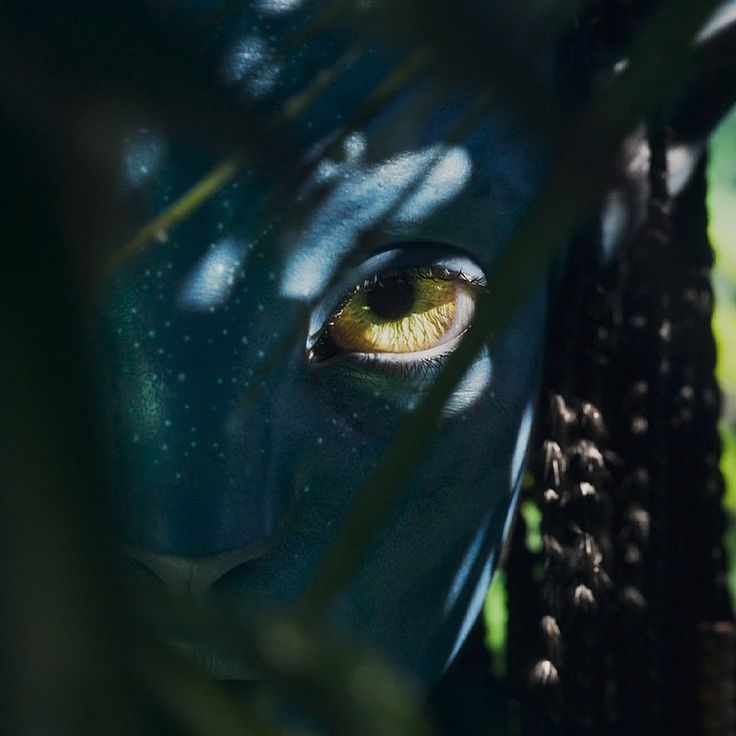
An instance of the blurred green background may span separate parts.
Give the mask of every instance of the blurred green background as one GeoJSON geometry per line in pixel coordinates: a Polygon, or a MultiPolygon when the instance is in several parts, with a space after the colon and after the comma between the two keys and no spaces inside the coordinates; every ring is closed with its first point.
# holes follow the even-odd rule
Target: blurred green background
{"type": "Polygon", "coordinates": [[[736,110],[733,110],[712,138],[710,145],[709,189],[710,227],[711,240],[716,251],[716,267],[713,274],[716,302],[714,317],[714,327],[718,348],[718,364],[717,371],[723,394],[723,405],[721,429],[724,449],[722,460],[722,468],[726,482],[725,504],[730,516],[730,527],[727,541],[731,560],[730,579],[732,596],[736,599],[736,240],[736,110]]]}

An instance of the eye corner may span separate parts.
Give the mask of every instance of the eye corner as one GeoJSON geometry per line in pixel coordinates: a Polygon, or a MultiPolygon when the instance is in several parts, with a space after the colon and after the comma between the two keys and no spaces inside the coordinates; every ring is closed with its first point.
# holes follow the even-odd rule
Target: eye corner
{"type": "Polygon", "coordinates": [[[329,329],[330,323],[327,323],[322,329],[311,338],[307,345],[307,349],[306,353],[307,363],[311,366],[321,366],[329,364],[341,356],[341,350],[335,343],[330,334],[329,329]]]}

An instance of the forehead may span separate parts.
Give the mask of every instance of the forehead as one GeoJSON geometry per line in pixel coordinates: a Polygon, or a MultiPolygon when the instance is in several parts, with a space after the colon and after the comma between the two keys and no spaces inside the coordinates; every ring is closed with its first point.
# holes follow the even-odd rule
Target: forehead
{"type": "MultiPolygon", "coordinates": [[[[214,83],[233,95],[243,107],[260,111],[267,119],[281,121],[272,138],[283,139],[293,159],[276,169],[249,158],[239,175],[196,215],[210,224],[196,228],[196,236],[179,233],[178,250],[189,271],[193,257],[229,278],[236,250],[267,248],[278,279],[280,296],[297,300],[313,300],[347,260],[359,261],[372,253],[405,243],[419,242],[460,248],[489,272],[529,206],[544,169],[544,148],[539,133],[498,104],[479,114],[479,96],[442,80],[431,63],[417,65],[411,51],[389,38],[366,33],[357,23],[337,23],[326,29],[320,22],[321,4],[294,0],[261,0],[238,12],[217,16],[218,3],[191,3],[178,10],[188,22],[207,29],[207,50],[203,57],[214,83]],[[408,82],[376,104],[376,97],[407,64],[415,64],[408,82]],[[225,243],[214,260],[209,246],[225,243]]],[[[124,177],[137,202],[145,202],[149,215],[166,208],[184,181],[193,181],[217,161],[191,152],[202,149],[202,141],[173,139],[145,127],[132,133],[125,148],[124,177]]]]}

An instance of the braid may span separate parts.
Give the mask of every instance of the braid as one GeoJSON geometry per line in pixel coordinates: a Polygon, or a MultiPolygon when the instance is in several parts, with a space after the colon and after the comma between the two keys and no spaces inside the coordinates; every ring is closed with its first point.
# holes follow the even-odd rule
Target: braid
{"type": "MultiPolygon", "coordinates": [[[[709,278],[713,255],[707,238],[704,161],[683,194],[673,202],[667,190],[666,129],[653,125],[649,131],[651,196],[648,221],[640,238],[624,256],[621,269],[622,315],[619,371],[629,385],[617,387],[626,398],[616,431],[621,456],[627,459],[617,497],[619,506],[616,575],[621,595],[619,684],[621,721],[627,733],[696,732],[699,714],[697,699],[697,631],[702,622],[732,619],[725,584],[725,557],[722,546],[724,515],[721,505],[723,485],[719,470],[720,444],[717,429],[720,396],[714,379],[715,347],[710,326],[712,295],[709,278]]],[[[705,631],[712,642],[711,627],[705,631]]]]}
{"type": "Polygon", "coordinates": [[[615,573],[618,590],[619,624],[615,633],[620,654],[617,659],[618,693],[617,703],[621,725],[628,734],[662,733],[663,687],[663,646],[662,635],[664,578],[668,569],[665,556],[666,523],[666,446],[662,408],[666,402],[666,375],[669,370],[667,323],[668,298],[665,272],[668,262],[669,223],[668,219],[669,199],[666,184],[666,141],[659,127],[650,129],[650,200],[647,220],[638,239],[621,254],[619,269],[620,316],[617,361],[619,379],[613,388],[614,395],[623,396],[621,410],[611,406],[612,430],[617,443],[614,449],[624,459],[616,486],[615,573]]]}
{"type": "MultiPolygon", "coordinates": [[[[578,318],[582,314],[605,314],[604,293],[595,280],[595,261],[582,243],[591,243],[588,236],[573,251],[555,314],[555,328],[548,343],[550,352],[543,396],[548,405],[540,407],[537,432],[543,443],[543,453],[532,469],[536,482],[528,498],[543,509],[544,560],[536,560],[536,569],[543,569],[542,582],[535,597],[519,579],[523,567],[532,570],[531,554],[523,545],[523,529],[514,539],[509,560],[509,591],[510,621],[523,606],[535,613],[533,637],[520,656],[510,642],[510,660],[518,663],[510,672],[517,687],[525,681],[537,696],[563,723],[592,725],[600,723],[606,710],[606,688],[597,687],[611,675],[606,621],[611,585],[607,570],[612,552],[610,533],[611,504],[604,482],[608,473],[603,449],[606,437],[601,412],[593,402],[577,398],[599,388],[594,375],[608,362],[608,332],[578,318]],[[518,669],[522,660],[526,669],[518,669]]],[[[522,639],[516,631],[509,631],[512,642],[522,639]]]]}

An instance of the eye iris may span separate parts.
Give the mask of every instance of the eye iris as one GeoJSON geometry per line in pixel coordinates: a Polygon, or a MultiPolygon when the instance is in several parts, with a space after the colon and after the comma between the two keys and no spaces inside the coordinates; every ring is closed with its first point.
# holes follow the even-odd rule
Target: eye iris
{"type": "Polygon", "coordinates": [[[457,313],[458,287],[450,281],[437,278],[420,278],[412,281],[405,279],[396,279],[356,292],[331,322],[330,333],[337,344],[344,349],[356,352],[408,353],[426,350],[438,345],[453,326],[457,313]]]}

